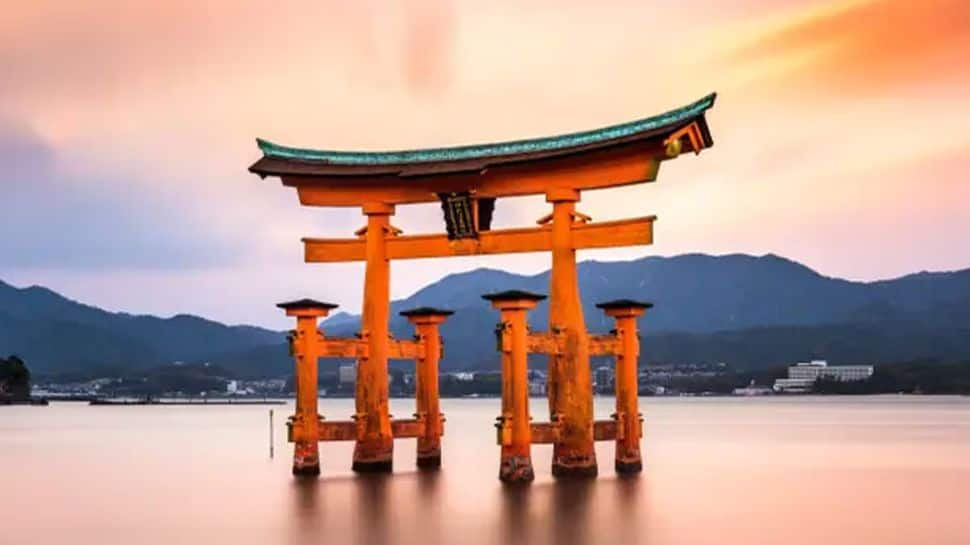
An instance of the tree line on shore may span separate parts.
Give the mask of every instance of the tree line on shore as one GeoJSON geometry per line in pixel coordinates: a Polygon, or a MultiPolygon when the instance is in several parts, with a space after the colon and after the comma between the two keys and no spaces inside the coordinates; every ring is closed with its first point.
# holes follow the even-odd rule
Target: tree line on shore
{"type": "Polygon", "coordinates": [[[24,401],[30,398],[30,385],[31,377],[30,372],[21,358],[15,355],[12,355],[6,358],[0,358],[0,402],[7,401],[24,401]]]}

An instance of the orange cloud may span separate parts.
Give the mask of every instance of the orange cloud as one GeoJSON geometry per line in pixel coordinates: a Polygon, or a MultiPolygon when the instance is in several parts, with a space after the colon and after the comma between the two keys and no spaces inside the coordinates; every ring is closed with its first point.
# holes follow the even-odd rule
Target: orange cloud
{"type": "Polygon", "coordinates": [[[963,0],[865,0],[838,3],[805,16],[793,17],[757,33],[729,54],[726,60],[750,68],[764,66],[767,79],[795,80],[802,84],[839,92],[859,92],[876,91],[905,84],[943,81],[965,85],[970,82],[970,73],[963,68],[970,57],[970,4],[963,0]]]}

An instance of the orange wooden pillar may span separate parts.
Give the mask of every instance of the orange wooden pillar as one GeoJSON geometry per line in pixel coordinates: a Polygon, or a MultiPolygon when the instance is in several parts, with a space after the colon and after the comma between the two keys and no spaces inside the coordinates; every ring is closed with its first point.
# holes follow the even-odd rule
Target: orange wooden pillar
{"type": "Polygon", "coordinates": [[[640,439],[642,435],[642,419],[638,405],[638,371],[639,341],[636,320],[653,304],[623,299],[597,304],[605,313],[615,319],[616,335],[619,341],[620,348],[615,357],[615,375],[616,409],[614,416],[617,426],[615,461],[615,471],[619,474],[639,473],[642,469],[642,463],[640,449],[640,439]]]}
{"type": "Polygon", "coordinates": [[[499,477],[503,482],[531,482],[534,478],[531,456],[531,426],[529,410],[527,355],[527,311],[534,308],[545,296],[517,290],[512,290],[498,293],[483,295],[501,314],[500,343],[502,378],[502,414],[497,420],[497,436],[501,449],[501,457],[499,477]]]}
{"type": "Polygon", "coordinates": [[[576,267],[576,251],[573,242],[573,226],[577,223],[575,205],[580,198],[578,191],[571,189],[557,189],[546,192],[546,200],[553,204],[551,227],[552,265],[550,279],[549,327],[552,334],[562,339],[565,349],[560,353],[550,356],[548,378],[548,393],[551,421],[559,426],[558,440],[554,444],[552,470],[553,476],[564,477],[572,476],[594,477],[597,473],[593,431],[593,400],[588,338],[580,299],[576,267]]]}
{"type": "Polygon", "coordinates": [[[286,311],[287,316],[297,317],[296,328],[290,336],[291,350],[295,360],[296,413],[290,420],[290,439],[294,444],[293,474],[300,476],[318,476],[320,471],[318,444],[319,438],[318,389],[318,359],[320,355],[321,338],[317,326],[318,318],[327,316],[330,310],[338,306],[309,299],[308,298],[276,305],[286,311]]]}
{"type": "Polygon", "coordinates": [[[367,217],[367,225],[364,231],[366,264],[361,327],[361,336],[365,346],[364,355],[358,359],[355,401],[358,432],[353,458],[353,470],[359,472],[392,472],[393,442],[388,403],[389,390],[388,379],[388,353],[390,300],[389,285],[390,268],[386,250],[387,238],[393,232],[388,217],[394,213],[394,206],[381,203],[368,203],[363,206],[363,212],[367,217]]]}
{"type": "Polygon", "coordinates": [[[416,418],[423,423],[423,433],[417,438],[417,467],[422,468],[438,468],[441,464],[441,439],[444,419],[440,409],[438,365],[442,350],[441,338],[438,328],[453,312],[446,310],[424,307],[400,312],[416,327],[418,341],[420,346],[416,362],[416,418]]]}

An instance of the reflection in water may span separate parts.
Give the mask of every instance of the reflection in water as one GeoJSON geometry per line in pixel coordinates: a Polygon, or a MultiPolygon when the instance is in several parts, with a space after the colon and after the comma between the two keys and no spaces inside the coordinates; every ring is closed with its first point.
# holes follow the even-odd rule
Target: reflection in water
{"type": "Polygon", "coordinates": [[[635,543],[641,534],[641,520],[649,517],[637,510],[645,510],[649,513],[649,506],[642,504],[641,495],[642,489],[648,485],[646,478],[636,474],[619,476],[612,484],[614,495],[614,507],[619,523],[617,527],[617,543],[635,543]]]}
{"type": "MultiPolygon", "coordinates": [[[[394,475],[354,475],[350,470],[352,443],[322,443],[323,474],[320,479],[296,480],[290,474],[290,448],[282,447],[271,461],[265,453],[266,412],[258,407],[143,407],[103,409],[55,402],[49,407],[0,407],[0,483],[14,494],[0,494],[4,528],[1,543],[128,545],[135,539],[145,545],[192,543],[246,545],[285,544],[476,545],[709,544],[783,543],[793,545],[876,543],[887,545],[922,543],[965,545],[970,542],[970,398],[732,399],[644,399],[650,427],[643,444],[646,467],[638,478],[618,478],[612,470],[612,444],[597,444],[600,479],[555,481],[549,474],[549,447],[535,448],[536,480],[531,486],[504,487],[496,478],[499,453],[491,431],[495,400],[446,400],[450,426],[444,439],[445,465],[437,472],[415,471],[414,441],[396,443],[394,475]]],[[[353,400],[320,400],[323,414],[351,413],[353,400]]],[[[597,398],[597,414],[609,414],[612,400],[597,398]]]]}
{"type": "Polygon", "coordinates": [[[552,543],[559,545],[583,545],[597,541],[589,537],[589,521],[590,511],[593,507],[590,500],[594,487],[602,487],[607,483],[592,479],[570,479],[557,482],[552,486],[554,499],[553,513],[551,517],[553,530],[552,543]]]}
{"type": "Polygon", "coordinates": [[[395,477],[389,474],[360,474],[355,480],[357,499],[356,517],[358,542],[367,545],[382,545],[388,543],[388,501],[389,481],[395,477]]]}
{"type": "Polygon", "coordinates": [[[295,519],[301,535],[311,535],[324,527],[322,518],[324,514],[318,503],[320,484],[316,479],[293,479],[291,487],[293,491],[295,519]]]}
{"type": "Polygon", "coordinates": [[[529,520],[531,515],[529,509],[529,502],[532,491],[531,486],[520,484],[502,485],[502,493],[501,497],[502,505],[502,537],[501,542],[513,545],[525,544],[531,542],[529,532],[530,527],[529,520]]]}
{"type": "Polygon", "coordinates": [[[441,521],[443,516],[446,516],[447,510],[440,503],[440,493],[443,481],[440,471],[434,470],[421,470],[414,474],[417,480],[418,493],[415,495],[416,503],[415,517],[422,522],[425,545],[429,543],[443,543],[441,521]]]}

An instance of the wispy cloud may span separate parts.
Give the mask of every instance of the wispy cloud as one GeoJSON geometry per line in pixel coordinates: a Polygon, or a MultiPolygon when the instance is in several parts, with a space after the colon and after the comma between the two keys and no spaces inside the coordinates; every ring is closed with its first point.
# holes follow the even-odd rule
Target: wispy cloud
{"type": "Polygon", "coordinates": [[[771,84],[781,82],[790,87],[795,81],[801,86],[841,93],[864,93],[920,84],[945,82],[958,84],[966,89],[970,82],[970,73],[963,68],[970,55],[970,6],[963,0],[843,0],[812,9],[796,11],[792,17],[773,20],[766,26],[738,39],[738,45],[721,60],[737,64],[739,69],[759,70],[771,84]]]}

